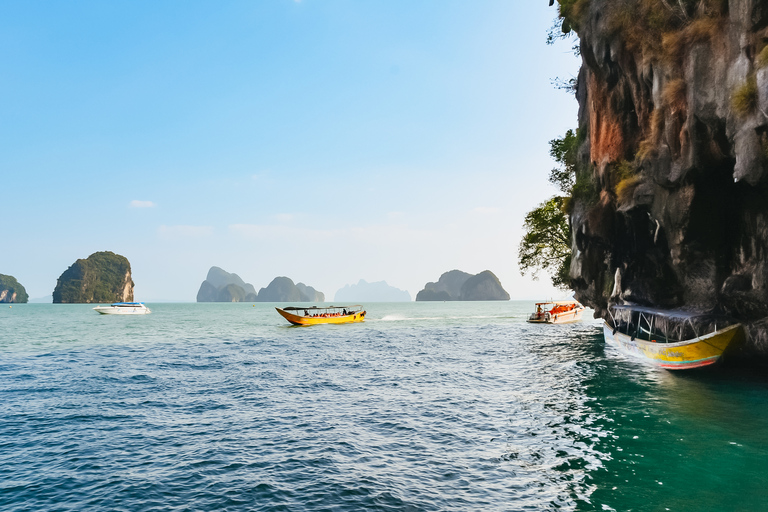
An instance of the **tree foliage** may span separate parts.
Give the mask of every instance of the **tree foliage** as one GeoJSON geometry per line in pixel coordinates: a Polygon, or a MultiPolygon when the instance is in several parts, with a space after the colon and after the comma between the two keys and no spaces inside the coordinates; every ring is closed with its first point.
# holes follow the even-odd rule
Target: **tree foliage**
{"type": "Polygon", "coordinates": [[[518,263],[522,274],[530,272],[535,278],[541,270],[549,273],[555,286],[566,290],[570,286],[571,232],[566,206],[577,191],[578,148],[582,140],[578,131],[568,130],[564,136],[550,141],[550,155],[559,165],[550,171],[549,181],[558,187],[567,196],[556,196],[539,205],[526,215],[524,225],[524,236],[519,246],[518,263]]]}
{"type": "Polygon", "coordinates": [[[572,130],[568,130],[562,138],[558,139],[554,139],[549,142],[550,146],[550,156],[561,166],[551,169],[549,177],[549,181],[558,187],[564,193],[571,195],[576,179],[576,171],[578,159],[578,147],[580,142],[577,134],[572,130]]]}
{"type": "Polygon", "coordinates": [[[541,204],[526,215],[524,225],[525,234],[519,246],[518,263],[522,274],[529,272],[536,278],[537,273],[543,270],[549,272],[556,287],[567,289],[570,285],[569,275],[571,255],[571,231],[567,216],[562,209],[564,198],[556,196],[541,204]]]}

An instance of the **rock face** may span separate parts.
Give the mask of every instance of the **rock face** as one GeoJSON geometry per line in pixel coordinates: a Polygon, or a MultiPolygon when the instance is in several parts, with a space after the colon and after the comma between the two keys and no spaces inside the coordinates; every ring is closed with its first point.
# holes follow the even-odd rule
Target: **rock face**
{"type": "Polygon", "coordinates": [[[257,301],[262,302],[324,302],[324,294],[315,290],[315,289],[302,283],[294,284],[290,278],[286,277],[277,277],[266,287],[259,290],[257,301]]]}
{"type": "Polygon", "coordinates": [[[442,274],[437,283],[433,282],[427,283],[424,289],[417,294],[416,301],[449,301],[453,300],[464,301],[509,300],[509,294],[504,290],[495,274],[488,270],[473,275],[457,270],[453,270],[442,274]]]}
{"type": "Polygon", "coordinates": [[[347,285],[336,292],[334,301],[339,302],[411,302],[411,296],[407,291],[398,289],[389,285],[384,281],[369,283],[362,279],[356,284],[347,285]]]}
{"type": "Polygon", "coordinates": [[[59,278],[53,293],[53,303],[99,303],[130,302],[134,300],[133,295],[134,283],[131,276],[130,262],[123,256],[107,251],[94,253],[85,259],[79,259],[64,272],[59,278]]]}
{"type": "Polygon", "coordinates": [[[251,302],[256,301],[257,294],[253,285],[244,282],[237,274],[229,273],[218,267],[210,267],[206,280],[202,283],[197,295],[197,302],[251,302]]]}
{"type": "Polygon", "coordinates": [[[25,289],[13,276],[0,274],[0,303],[28,303],[28,295],[25,289]]]}
{"type": "Polygon", "coordinates": [[[757,0],[670,2],[659,0],[560,0],[566,24],[579,34],[582,63],[575,92],[579,103],[579,168],[570,213],[573,234],[571,276],[577,299],[605,317],[607,307],[620,301],[659,307],[683,307],[732,315],[747,325],[749,349],[768,357],[768,112],[768,2],[757,0]]]}

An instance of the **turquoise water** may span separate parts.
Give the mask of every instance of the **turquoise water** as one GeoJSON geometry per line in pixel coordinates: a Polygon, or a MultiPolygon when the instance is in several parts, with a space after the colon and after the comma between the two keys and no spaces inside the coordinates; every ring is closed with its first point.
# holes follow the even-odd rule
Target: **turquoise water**
{"type": "Polygon", "coordinates": [[[768,510],[768,380],[744,372],[672,373],[631,360],[604,346],[598,322],[590,320],[562,327],[526,324],[530,302],[369,304],[366,323],[335,326],[291,327],[267,304],[149,304],[154,313],[144,316],[102,316],[83,305],[16,305],[0,309],[0,510],[261,510],[265,511],[448,510],[768,510]]]}

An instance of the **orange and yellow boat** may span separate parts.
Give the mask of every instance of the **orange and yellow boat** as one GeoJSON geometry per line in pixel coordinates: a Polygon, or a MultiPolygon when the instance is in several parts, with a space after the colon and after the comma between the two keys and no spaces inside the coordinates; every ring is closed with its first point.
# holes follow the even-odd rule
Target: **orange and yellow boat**
{"type": "Polygon", "coordinates": [[[663,368],[673,370],[699,368],[712,365],[718,362],[728,347],[742,340],[744,335],[741,324],[730,322],[726,319],[679,310],[663,310],[631,305],[616,305],[609,310],[610,323],[607,319],[603,327],[605,340],[626,354],[637,357],[663,368]]]}
{"type": "Polygon", "coordinates": [[[543,323],[558,324],[574,322],[581,320],[582,315],[585,309],[583,305],[576,301],[549,301],[536,303],[536,311],[529,316],[528,322],[533,323],[543,323]]]}
{"type": "Polygon", "coordinates": [[[363,322],[367,313],[360,304],[355,306],[301,307],[297,307],[275,308],[277,312],[292,324],[303,326],[323,324],[338,324],[363,322]]]}

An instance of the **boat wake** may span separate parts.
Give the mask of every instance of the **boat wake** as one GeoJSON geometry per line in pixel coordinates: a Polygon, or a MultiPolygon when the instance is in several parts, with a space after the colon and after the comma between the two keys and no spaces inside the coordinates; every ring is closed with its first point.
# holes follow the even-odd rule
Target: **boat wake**
{"type": "Polygon", "coordinates": [[[448,320],[482,319],[514,318],[516,317],[504,316],[481,315],[469,316],[446,316],[424,317],[408,317],[398,314],[394,314],[392,315],[386,315],[379,319],[368,319],[368,321],[397,322],[395,321],[425,321],[448,320]]]}

